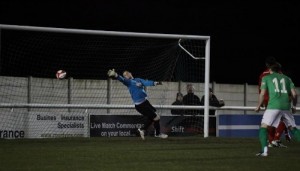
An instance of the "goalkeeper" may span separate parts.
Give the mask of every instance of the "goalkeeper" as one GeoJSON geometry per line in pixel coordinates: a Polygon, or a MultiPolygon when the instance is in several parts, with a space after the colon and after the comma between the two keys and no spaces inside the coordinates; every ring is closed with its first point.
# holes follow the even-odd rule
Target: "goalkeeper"
{"type": "Polygon", "coordinates": [[[114,69],[108,71],[108,73],[107,73],[109,77],[114,77],[124,84],[128,89],[130,93],[132,99],[135,105],[136,110],[140,113],[145,117],[147,118],[145,122],[142,127],[138,129],[140,135],[143,140],[145,139],[145,133],[152,123],[155,129],[155,137],[163,138],[167,138],[169,136],[160,132],[160,116],[156,114],[156,110],[150,103],[147,99],[147,95],[144,89],[144,87],[149,86],[153,86],[160,85],[163,83],[149,80],[145,80],[140,78],[134,78],[130,72],[128,71],[124,71],[122,76],[116,73],[114,69]]]}

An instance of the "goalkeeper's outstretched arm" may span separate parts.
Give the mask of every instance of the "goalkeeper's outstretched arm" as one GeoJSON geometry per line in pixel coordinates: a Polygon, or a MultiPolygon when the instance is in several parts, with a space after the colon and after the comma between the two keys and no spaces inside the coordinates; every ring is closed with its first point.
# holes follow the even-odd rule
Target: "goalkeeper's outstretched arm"
{"type": "Polygon", "coordinates": [[[151,86],[162,85],[162,82],[160,81],[156,81],[148,80],[140,79],[143,85],[146,86],[151,86]]]}
{"type": "Polygon", "coordinates": [[[155,87],[157,85],[161,85],[164,84],[160,81],[155,81],[154,83],[155,87]]]}
{"type": "Polygon", "coordinates": [[[115,69],[112,69],[108,70],[107,74],[110,78],[111,77],[115,78],[121,82],[125,85],[128,86],[129,82],[129,80],[127,80],[116,72],[115,69]]]}
{"type": "MultiPolygon", "coordinates": [[[[126,85],[129,84],[130,80],[134,79],[132,75],[129,71],[124,71],[123,76],[124,74],[124,77],[116,73],[115,69],[111,69],[109,70],[108,70],[107,74],[109,77],[113,77],[117,79],[121,82],[126,85]]],[[[160,81],[145,80],[140,78],[136,78],[142,83],[143,86],[151,86],[162,85],[162,82],[160,81]]]]}

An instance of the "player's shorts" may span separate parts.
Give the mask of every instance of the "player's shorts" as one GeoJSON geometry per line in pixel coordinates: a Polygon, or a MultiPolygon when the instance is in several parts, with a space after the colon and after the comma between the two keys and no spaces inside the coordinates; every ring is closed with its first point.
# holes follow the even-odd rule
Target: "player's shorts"
{"type": "Polygon", "coordinates": [[[289,110],[288,112],[284,112],[284,114],[282,120],[288,128],[289,127],[291,126],[292,127],[296,127],[296,125],[295,120],[293,115],[289,110]]]}
{"type": "Polygon", "coordinates": [[[148,100],[147,100],[142,103],[138,105],[135,105],[136,110],[144,116],[151,120],[153,120],[157,115],[156,113],[156,109],[150,104],[148,100]]]}
{"type": "Polygon", "coordinates": [[[288,110],[269,109],[268,109],[264,112],[264,114],[261,123],[265,124],[269,126],[278,127],[279,124],[281,120],[288,126],[296,127],[294,126],[296,126],[294,117],[293,117],[292,113],[288,110]]]}
{"type": "Polygon", "coordinates": [[[263,117],[261,123],[264,124],[268,125],[269,126],[278,127],[279,124],[283,115],[283,114],[282,110],[274,109],[266,109],[266,110],[263,115],[263,117]]]}

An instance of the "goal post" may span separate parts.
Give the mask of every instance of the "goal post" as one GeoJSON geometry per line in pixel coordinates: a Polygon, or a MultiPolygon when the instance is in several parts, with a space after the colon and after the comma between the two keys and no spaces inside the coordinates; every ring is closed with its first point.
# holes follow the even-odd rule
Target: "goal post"
{"type": "MultiPolygon", "coordinates": [[[[145,79],[159,79],[167,84],[162,88],[169,94],[162,94],[157,89],[153,90],[148,90],[152,98],[159,94],[160,96],[156,97],[159,104],[152,104],[158,109],[197,109],[204,110],[204,117],[203,130],[204,137],[209,137],[209,112],[210,60],[210,36],[150,33],[125,32],[113,31],[91,30],[28,26],[10,25],[0,24],[0,76],[4,78],[9,77],[8,80],[14,80],[19,78],[26,79],[21,73],[20,77],[17,72],[5,70],[10,66],[19,66],[21,72],[25,71],[29,74],[38,72],[31,62],[36,61],[42,64],[50,62],[42,59],[33,59],[27,63],[19,63],[19,58],[26,55],[32,58],[50,54],[55,55],[56,59],[51,59],[52,64],[57,61],[59,67],[70,67],[66,71],[77,76],[78,80],[71,75],[67,81],[47,80],[38,79],[43,78],[49,79],[49,73],[54,71],[55,66],[49,66],[49,68],[45,68],[44,73],[39,73],[35,76],[27,75],[34,80],[36,76],[38,83],[30,83],[31,89],[26,89],[32,93],[35,89],[41,91],[39,96],[45,96],[44,87],[53,89],[47,93],[53,95],[52,100],[43,101],[42,98],[24,101],[2,99],[0,99],[0,110],[7,108],[45,109],[49,108],[58,109],[78,110],[89,109],[124,109],[133,110],[134,106],[126,100],[122,101],[117,101],[118,97],[128,96],[120,90],[121,83],[116,83],[119,81],[113,80],[111,88],[118,91],[112,92],[106,88],[107,83],[91,80],[89,77],[95,78],[97,74],[95,73],[96,69],[92,69],[88,60],[102,63],[107,61],[106,68],[101,68],[101,74],[110,67],[110,62],[117,64],[119,68],[126,69],[126,67],[136,67],[136,63],[131,63],[131,61],[145,62],[150,66],[138,76],[145,76],[145,79]],[[170,92],[176,93],[167,86],[174,86],[173,82],[177,82],[182,80],[187,83],[197,83],[197,95],[201,97],[204,94],[204,106],[174,106],[169,103],[170,92]],[[108,91],[100,95],[102,96],[112,96],[117,98],[97,101],[97,104],[92,103],[83,103],[79,101],[90,94],[95,99],[99,97],[93,92],[87,93],[80,89],[74,89],[75,86],[95,88],[99,86],[108,91]],[[7,38],[3,30],[16,31],[7,35],[12,35],[16,41],[6,45],[7,38]],[[88,73],[81,73],[76,75],[76,67],[83,66],[81,71],[88,70],[88,73]],[[102,61],[95,57],[101,53],[108,58],[102,61]],[[27,44],[31,44],[37,48],[30,51],[27,44]],[[56,100],[62,96],[67,97],[63,100],[56,100]],[[72,67],[66,66],[69,62],[73,63],[72,67]],[[30,71],[27,71],[26,65],[30,65],[30,71]],[[84,35],[77,37],[73,38],[73,35],[84,35]],[[85,55],[89,59],[82,60],[85,55]],[[156,71],[164,72],[157,75],[156,71]],[[36,32],[41,34],[31,36],[36,32]],[[78,93],[71,96],[70,93],[78,93]],[[120,58],[123,54],[125,58],[120,58]],[[43,88],[37,88],[38,85],[43,88]],[[5,45],[5,49],[1,48],[5,45]]],[[[16,96],[25,96],[28,92],[12,90],[11,95],[16,96]]],[[[10,96],[9,91],[2,89],[2,93],[10,96]]],[[[184,86],[178,86],[178,91],[184,91],[184,86]]],[[[18,82],[12,81],[15,86],[20,86],[18,82]]],[[[95,65],[94,68],[105,65],[95,65]]],[[[138,71],[143,67],[137,67],[138,71]]],[[[24,86],[29,86],[29,82],[24,86]]]]}

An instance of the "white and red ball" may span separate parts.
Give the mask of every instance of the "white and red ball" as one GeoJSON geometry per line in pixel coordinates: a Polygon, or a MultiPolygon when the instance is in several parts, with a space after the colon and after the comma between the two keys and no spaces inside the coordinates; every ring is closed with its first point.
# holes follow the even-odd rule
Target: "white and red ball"
{"type": "Polygon", "coordinates": [[[56,73],[56,78],[59,79],[64,79],[65,78],[67,74],[66,71],[62,70],[58,70],[56,73]]]}

